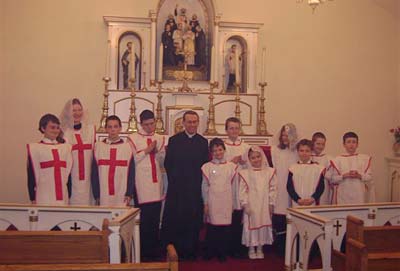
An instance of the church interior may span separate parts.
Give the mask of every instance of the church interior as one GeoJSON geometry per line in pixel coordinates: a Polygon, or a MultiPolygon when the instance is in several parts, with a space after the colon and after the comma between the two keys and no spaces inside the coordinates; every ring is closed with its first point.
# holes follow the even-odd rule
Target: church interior
{"type": "MultiPolygon", "coordinates": [[[[250,145],[277,146],[281,126],[290,122],[296,125],[299,139],[310,138],[318,130],[326,135],[326,152],[334,156],[343,153],[342,135],[351,130],[359,135],[359,152],[371,155],[377,203],[400,202],[400,152],[394,148],[396,141],[391,130],[400,125],[400,0],[252,0],[248,1],[196,0],[34,0],[0,0],[0,80],[1,108],[0,121],[4,130],[0,134],[0,204],[30,204],[26,186],[27,172],[26,143],[40,141],[42,135],[38,130],[38,119],[49,112],[58,116],[67,100],[75,97],[81,99],[89,120],[98,130],[98,140],[105,138],[104,121],[107,115],[115,114],[121,117],[124,134],[137,132],[139,113],[146,108],[156,112],[158,131],[170,136],[174,134],[185,110],[195,110],[200,116],[200,132],[210,139],[217,136],[226,137],[223,123],[226,118],[236,116],[242,120],[244,138],[250,145]],[[179,56],[166,62],[168,52],[162,39],[165,21],[176,6],[187,8],[189,19],[195,11],[205,34],[204,51],[196,53],[196,58],[183,49],[179,56]],[[226,57],[234,44],[240,51],[240,71],[234,75],[241,78],[229,87],[229,64],[226,57]],[[135,67],[124,70],[122,60],[128,41],[137,52],[135,67]]],[[[309,270],[298,267],[292,268],[292,261],[285,260],[285,270],[309,270]]],[[[283,260],[272,265],[283,270],[283,260]]],[[[210,266],[203,266],[201,270],[217,270],[210,266]]],[[[109,214],[114,218],[116,213],[123,214],[126,209],[109,214]]],[[[299,217],[305,214],[299,212],[292,215],[299,217]]],[[[199,270],[189,265],[186,270],[199,270]]],[[[254,265],[255,271],[265,266],[254,265]]]]}

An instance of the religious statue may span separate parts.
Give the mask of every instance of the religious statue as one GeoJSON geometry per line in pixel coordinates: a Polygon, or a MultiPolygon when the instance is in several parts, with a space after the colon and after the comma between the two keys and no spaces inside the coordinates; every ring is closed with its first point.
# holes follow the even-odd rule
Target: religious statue
{"type": "Polygon", "coordinates": [[[170,31],[173,32],[177,29],[177,25],[173,14],[169,14],[165,24],[165,26],[168,25],[170,25],[170,31]]]}
{"type": "Polygon", "coordinates": [[[191,31],[195,33],[196,31],[196,27],[200,25],[199,21],[196,14],[194,14],[193,13],[192,18],[189,24],[190,25],[191,31]]]}
{"type": "Polygon", "coordinates": [[[172,31],[170,23],[165,25],[165,30],[162,35],[162,43],[164,47],[163,64],[163,65],[174,66],[176,65],[176,61],[174,52],[175,50],[172,31]]]}
{"type": "Polygon", "coordinates": [[[173,32],[173,36],[172,36],[174,44],[175,49],[176,61],[178,64],[179,62],[182,63],[183,61],[183,59],[181,55],[179,54],[182,52],[183,48],[183,37],[184,33],[183,31],[183,27],[182,23],[178,23],[178,28],[173,32]]]}
{"type": "MultiPolygon", "coordinates": [[[[127,42],[127,48],[122,56],[121,60],[123,73],[123,85],[124,89],[128,88],[129,86],[130,69],[130,63],[132,47],[132,42],[127,42]]],[[[136,71],[139,63],[139,58],[135,52],[135,69],[136,71]]]]}
{"type": "Polygon", "coordinates": [[[186,64],[189,65],[194,65],[195,63],[194,59],[195,53],[195,34],[189,29],[184,33],[183,37],[184,43],[183,50],[187,56],[185,60],[186,64]]]}
{"type": "Polygon", "coordinates": [[[195,47],[196,51],[195,58],[195,65],[199,67],[201,68],[199,69],[204,69],[206,64],[206,41],[205,34],[203,30],[200,25],[197,25],[195,29],[195,47]]]}
{"type": "MultiPolygon", "coordinates": [[[[235,91],[235,87],[234,84],[236,80],[236,59],[235,54],[238,53],[237,46],[236,44],[232,44],[231,48],[226,57],[226,63],[229,74],[227,89],[229,91],[235,91]]],[[[238,66],[240,71],[242,64],[242,59],[243,51],[239,56],[238,58],[239,62],[238,66]]]]}

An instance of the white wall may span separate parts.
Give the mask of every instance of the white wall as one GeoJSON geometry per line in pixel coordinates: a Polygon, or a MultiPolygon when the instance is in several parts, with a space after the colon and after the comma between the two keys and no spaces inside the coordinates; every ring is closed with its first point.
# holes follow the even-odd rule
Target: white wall
{"type": "MultiPolygon", "coordinates": [[[[360,134],[360,151],[373,155],[373,171],[378,185],[378,199],[385,200],[389,195],[385,176],[384,157],[391,154],[391,136],[387,131],[400,120],[397,109],[400,104],[400,72],[399,19],[369,0],[328,1],[313,14],[306,3],[297,4],[295,0],[286,1],[276,0],[228,1],[218,0],[216,5],[224,21],[264,22],[261,39],[267,47],[268,62],[267,73],[267,118],[270,132],[276,133],[282,124],[289,121],[297,125],[302,135],[309,137],[316,129],[325,132],[328,138],[328,151],[333,154],[341,152],[341,135],[351,129],[360,134]]],[[[59,113],[66,100],[75,96],[81,98],[91,114],[91,118],[97,125],[101,111],[103,85],[101,79],[104,73],[107,29],[101,16],[108,15],[146,17],[149,9],[156,9],[158,1],[154,0],[56,0],[0,0],[0,31],[0,68],[5,70],[5,75],[0,80],[5,88],[1,98],[1,125],[4,129],[0,135],[1,148],[0,165],[0,202],[27,202],[25,166],[26,162],[25,143],[41,138],[36,125],[41,115],[47,112],[59,113]],[[7,37],[2,46],[2,37],[7,37]]]]}

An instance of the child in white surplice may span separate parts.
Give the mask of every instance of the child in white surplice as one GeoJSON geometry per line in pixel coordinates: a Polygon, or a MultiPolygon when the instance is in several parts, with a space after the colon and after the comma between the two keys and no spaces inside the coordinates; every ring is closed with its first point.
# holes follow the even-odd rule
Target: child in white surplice
{"type": "Polygon", "coordinates": [[[233,205],[232,194],[232,181],[236,174],[237,167],[234,163],[226,161],[224,157],[225,149],[224,143],[220,138],[215,138],[210,141],[209,148],[212,154],[213,159],[202,166],[203,178],[202,189],[202,193],[204,204],[204,213],[207,218],[207,236],[206,234],[207,252],[204,259],[210,259],[216,255],[220,261],[226,261],[227,245],[229,238],[229,233],[232,220],[233,205]]]}
{"type": "Polygon", "coordinates": [[[272,231],[272,223],[271,218],[276,200],[277,184],[276,174],[274,169],[269,167],[264,153],[261,148],[252,146],[248,151],[248,157],[249,163],[248,168],[239,172],[240,178],[240,201],[244,211],[244,222],[242,238],[242,243],[249,248],[248,254],[250,259],[260,259],[264,258],[263,245],[268,244],[272,244],[273,240],[272,231]]]}

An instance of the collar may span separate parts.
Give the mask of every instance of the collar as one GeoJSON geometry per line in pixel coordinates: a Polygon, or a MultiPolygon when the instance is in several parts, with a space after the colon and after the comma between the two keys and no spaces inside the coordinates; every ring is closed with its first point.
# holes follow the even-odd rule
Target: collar
{"type": "Polygon", "coordinates": [[[109,138],[106,138],[102,141],[105,143],[111,145],[115,144],[119,144],[124,143],[123,138],[122,140],[119,136],[118,139],[114,140],[110,140],[109,138]]]}
{"type": "Polygon", "coordinates": [[[41,143],[50,144],[59,144],[59,143],[56,139],[54,140],[48,139],[50,138],[43,137],[41,141],[41,143]]]}
{"type": "Polygon", "coordinates": [[[223,159],[213,159],[210,161],[214,164],[226,164],[227,163],[225,158],[221,158],[223,159]]]}
{"type": "Polygon", "coordinates": [[[345,153],[340,156],[347,157],[356,156],[359,154],[357,153],[352,154],[346,153],[345,153]]]}
{"type": "Polygon", "coordinates": [[[198,133],[190,134],[189,134],[185,129],[184,133],[190,138],[192,138],[198,133]]]}
{"type": "Polygon", "coordinates": [[[82,123],[78,123],[80,124],[76,124],[73,126],[74,130],[80,130],[82,127],[82,123]]]}
{"type": "Polygon", "coordinates": [[[155,132],[153,132],[149,134],[147,134],[144,130],[140,130],[139,132],[138,130],[138,134],[142,136],[154,136],[155,134],[155,132]]]}
{"type": "Polygon", "coordinates": [[[325,153],[317,154],[313,153],[312,156],[315,157],[322,157],[326,155],[325,153]]]}
{"type": "Polygon", "coordinates": [[[234,141],[233,141],[229,138],[228,137],[225,141],[225,144],[232,146],[238,146],[242,144],[242,139],[239,138],[239,137],[234,141]]]}
{"type": "Polygon", "coordinates": [[[299,160],[298,161],[297,163],[300,164],[306,165],[313,164],[312,160],[311,159],[305,163],[299,160]]]}

